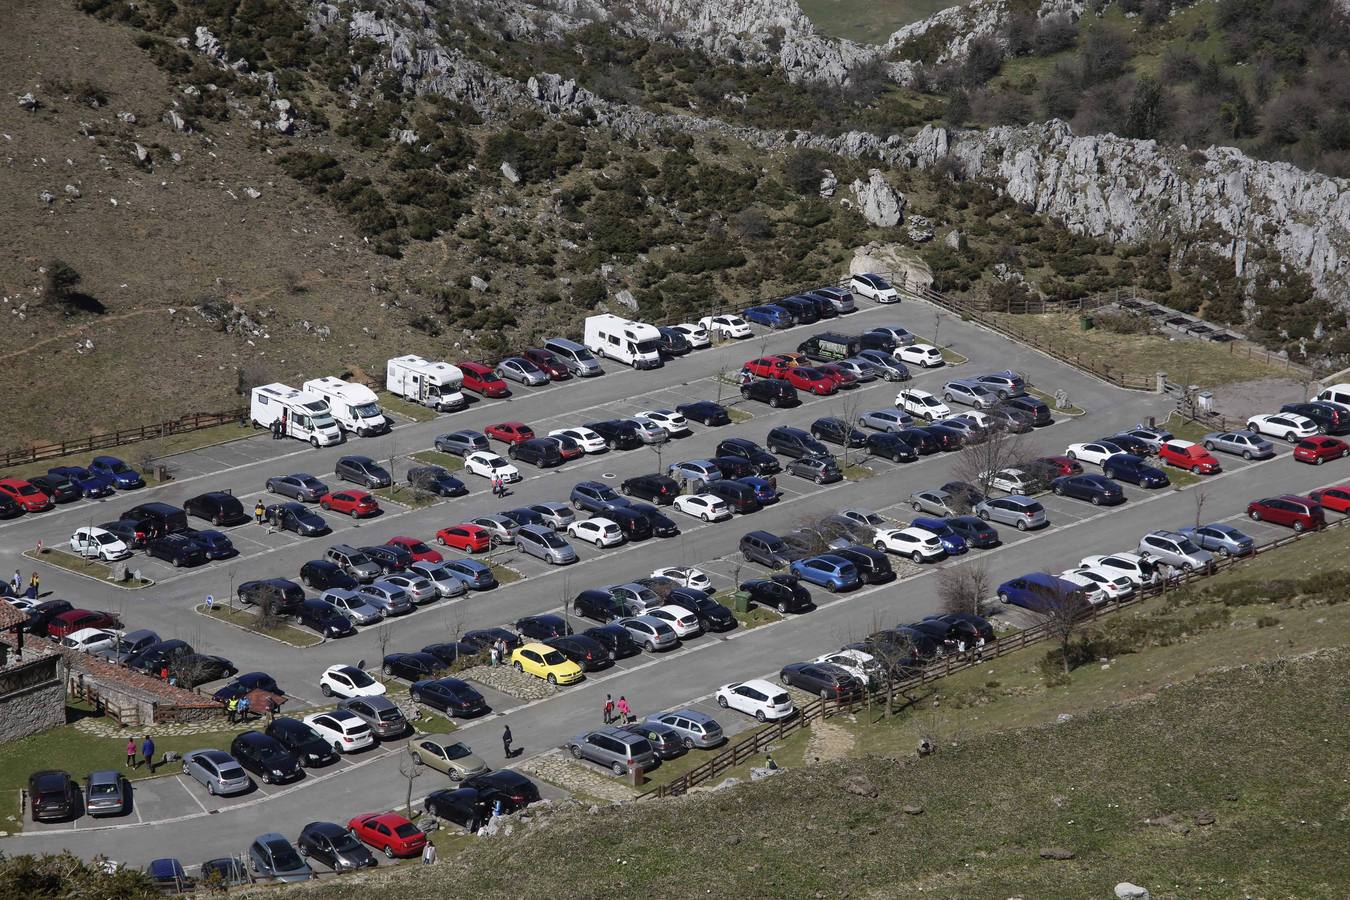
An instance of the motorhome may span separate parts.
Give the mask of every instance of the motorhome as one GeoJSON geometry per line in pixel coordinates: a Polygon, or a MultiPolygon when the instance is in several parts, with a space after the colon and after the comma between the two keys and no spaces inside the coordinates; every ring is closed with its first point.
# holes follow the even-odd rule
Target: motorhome
{"type": "Polygon", "coordinates": [[[325,399],[334,418],[344,430],[366,437],[382,434],[390,430],[390,422],[379,407],[376,393],[365,385],[349,382],[330,376],[306,381],[302,386],[303,390],[317,395],[325,399]]]}
{"type": "Polygon", "coordinates": [[[462,392],[463,374],[459,368],[446,362],[432,362],[415,355],[408,355],[387,360],[386,389],[391,393],[416,403],[444,412],[459,410],[467,407],[467,400],[462,392]]]}
{"type": "Polygon", "coordinates": [[[316,394],[297,390],[287,385],[275,383],[253,388],[251,392],[250,418],[256,427],[272,428],[274,422],[280,422],[282,435],[310,442],[314,447],[335,445],[343,441],[343,435],[325,400],[316,394]]]}
{"type": "Polygon", "coordinates": [[[603,314],[586,318],[583,342],[587,349],[598,356],[607,357],[639,369],[655,369],[663,365],[659,350],[661,335],[655,326],[625,319],[614,314],[603,314]]]}

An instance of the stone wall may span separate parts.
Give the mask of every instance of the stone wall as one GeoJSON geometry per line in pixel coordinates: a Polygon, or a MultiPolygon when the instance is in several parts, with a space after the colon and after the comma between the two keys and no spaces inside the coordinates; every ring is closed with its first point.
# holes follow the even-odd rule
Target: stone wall
{"type": "Polygon", "coordinates": [[[0,672],[0,742],[14,740],[65,724],[65,687],[63,658],[58,654],[47,655],[31,660],[32,651],[25,651],[25,661],[13,662],[0,672]]]}

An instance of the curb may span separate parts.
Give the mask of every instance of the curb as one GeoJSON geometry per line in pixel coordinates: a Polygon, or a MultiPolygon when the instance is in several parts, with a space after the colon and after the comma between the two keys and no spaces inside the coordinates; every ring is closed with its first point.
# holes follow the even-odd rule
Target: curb
{"type": "MultiPolygon", "coordinates": [[[[59,564],[42,559],[35,550],[24,550],[22,556],[52,567],[68,574],[89,579],[98,583],[113,586],[119,589],[131,591],[155,586],[156,582],[152,579],[143,579],[139,584],[129,585],[106,578],[101,578],[85,573],[73,570],[59,564]]],[[[97,561],[91,561],[103,565],[107,564],[97,561]]]]}
{"type": "Polygon", "coordinates": [[[313,644],[305,645],[300,645],[257,631],[250,629],[225,619],[216,617],[203,611],[205,604],[196,604],[192,608],[195,613],[211,620],[234,628],[254,636],[270,640],[292,648],[304,650],[325,642],[323,638],[313,644]]]}

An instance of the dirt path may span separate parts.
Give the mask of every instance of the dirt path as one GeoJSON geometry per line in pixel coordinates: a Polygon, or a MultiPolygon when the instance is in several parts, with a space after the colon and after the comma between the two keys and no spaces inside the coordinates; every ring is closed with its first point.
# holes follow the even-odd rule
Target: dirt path
{"type": "Polygon", "coordinates": [[[809,766],[849,757],[853,752],[855,741],[853,734],[846,729],[827,720],[818,720],[811,725],[811,733],[803,757],[805,764],[809,766]]]}

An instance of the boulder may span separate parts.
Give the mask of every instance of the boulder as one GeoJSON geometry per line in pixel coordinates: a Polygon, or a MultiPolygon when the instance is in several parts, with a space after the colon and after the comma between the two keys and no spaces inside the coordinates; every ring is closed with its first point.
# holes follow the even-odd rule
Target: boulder
{"type": "Polygon", "coordinates": [[[819,188],[819,194],[822,199],[829,199],[833,197],[838,186],[838,180],[834,173],[828,169],[824,169],[819,188]]]}
{"type": "Polygon", "coordinates": [[[1119,882],[1114,889],[1114,893],[1118,900],[1150,900],[1150,892],[1145,888],[1129,882],[1119,882]]]}
{"type": "Polygon", "coordinates": [[[943,241],[944,245],[953,250],[958,251],[964,251],[967,247],[967,239],[965,234],[961,231],[957,229],[953,229],[944,237],[943,241]]]}
{"type": "Polygon", "coordinates": [[[124,111],[117,113],[117,117],[120,122],[130,125],[136,123],[137,119],[133,113],[124,111]]]}
{"type": "Polygon", "coordinates": [[[138,143],[133,143],[134,155],[138,164],[144,165],[149,163],[150,159],[150,154],[148,150],[138,143]]]}
{"type": "Polygon", "coordinates": [[[855,796],[872,799],[879,795],[879,789],[864,775],[857,774],[847,777],[840,785],[840,789],[855,796]]]}
{"type": "Polygon", "coordinates": [[[163,121],[168,124],[176,131],[183,132],[187,131],[187,124],[181,115],[175,110],[169,110],[164,114],[163,121]]]}
{"type": "Polygon", "coordinates": [[[638,308],[638,302],[633,294],[630,290],[625,288],[613,295],[613,299],[630,310],[636,312],[638,308]]]}
{"type": "Polygon", "coordinates": [[[489,283],[482,278],[476,275],[470,275],[470,288],[483,294],[489,290],[489,283]]]}
{"type": "Polygon", "coordinates": [[[31,92],[21,95],[18,99],[18,105],[23,109],[30,112],[38,109],[41,104],[31,92]]]}
{"type": "Polygon", "coordinates": [[[214,59],[224,60],[224,53],[220,42],[206,26],[198,26],[194,33],[194,44],[197,50],[214,59]]]}
{"type": "Polygon", "coordinates": [[[903,808],[903,812],[908,815],[915,816],[922,815],[925,811],[923,806],[918,804],[906,804],[903,808]]]}
{"type": "Polygon", "coordinates": [[[750,778],[751,782],[761,781],[781,774],[784,770],[780,768],[754,767],[750,771],[750,778]]]}
{"type": "Polygon", "coordinates": [[[866,183],[860,179],[852,182],[852,189],[860,211],[867,222],[875,227],[893,227],[901,222],[906,201],[904,195],[890,186],[879,169],[871,169],[866,183]]]}
{"type": "Polygon", "coordinates": [[[501,173],[506,180],[513,184],[520,184],[521,178],[513,166],[508,162],[502,162],[500,169],[501,173]]]}
{"type": "Polygon", "coordinates": [[[55,194],[48,190],[42,190],[38,195],[41,202],[45,204],[52,204],[56,198],[55,194]]]}
{"type": "Polygon", "coordinates": [[[250,186],[243,187],[243,193],[250,199],[258,199],[262,196],[261,192],[250,186]]]}

